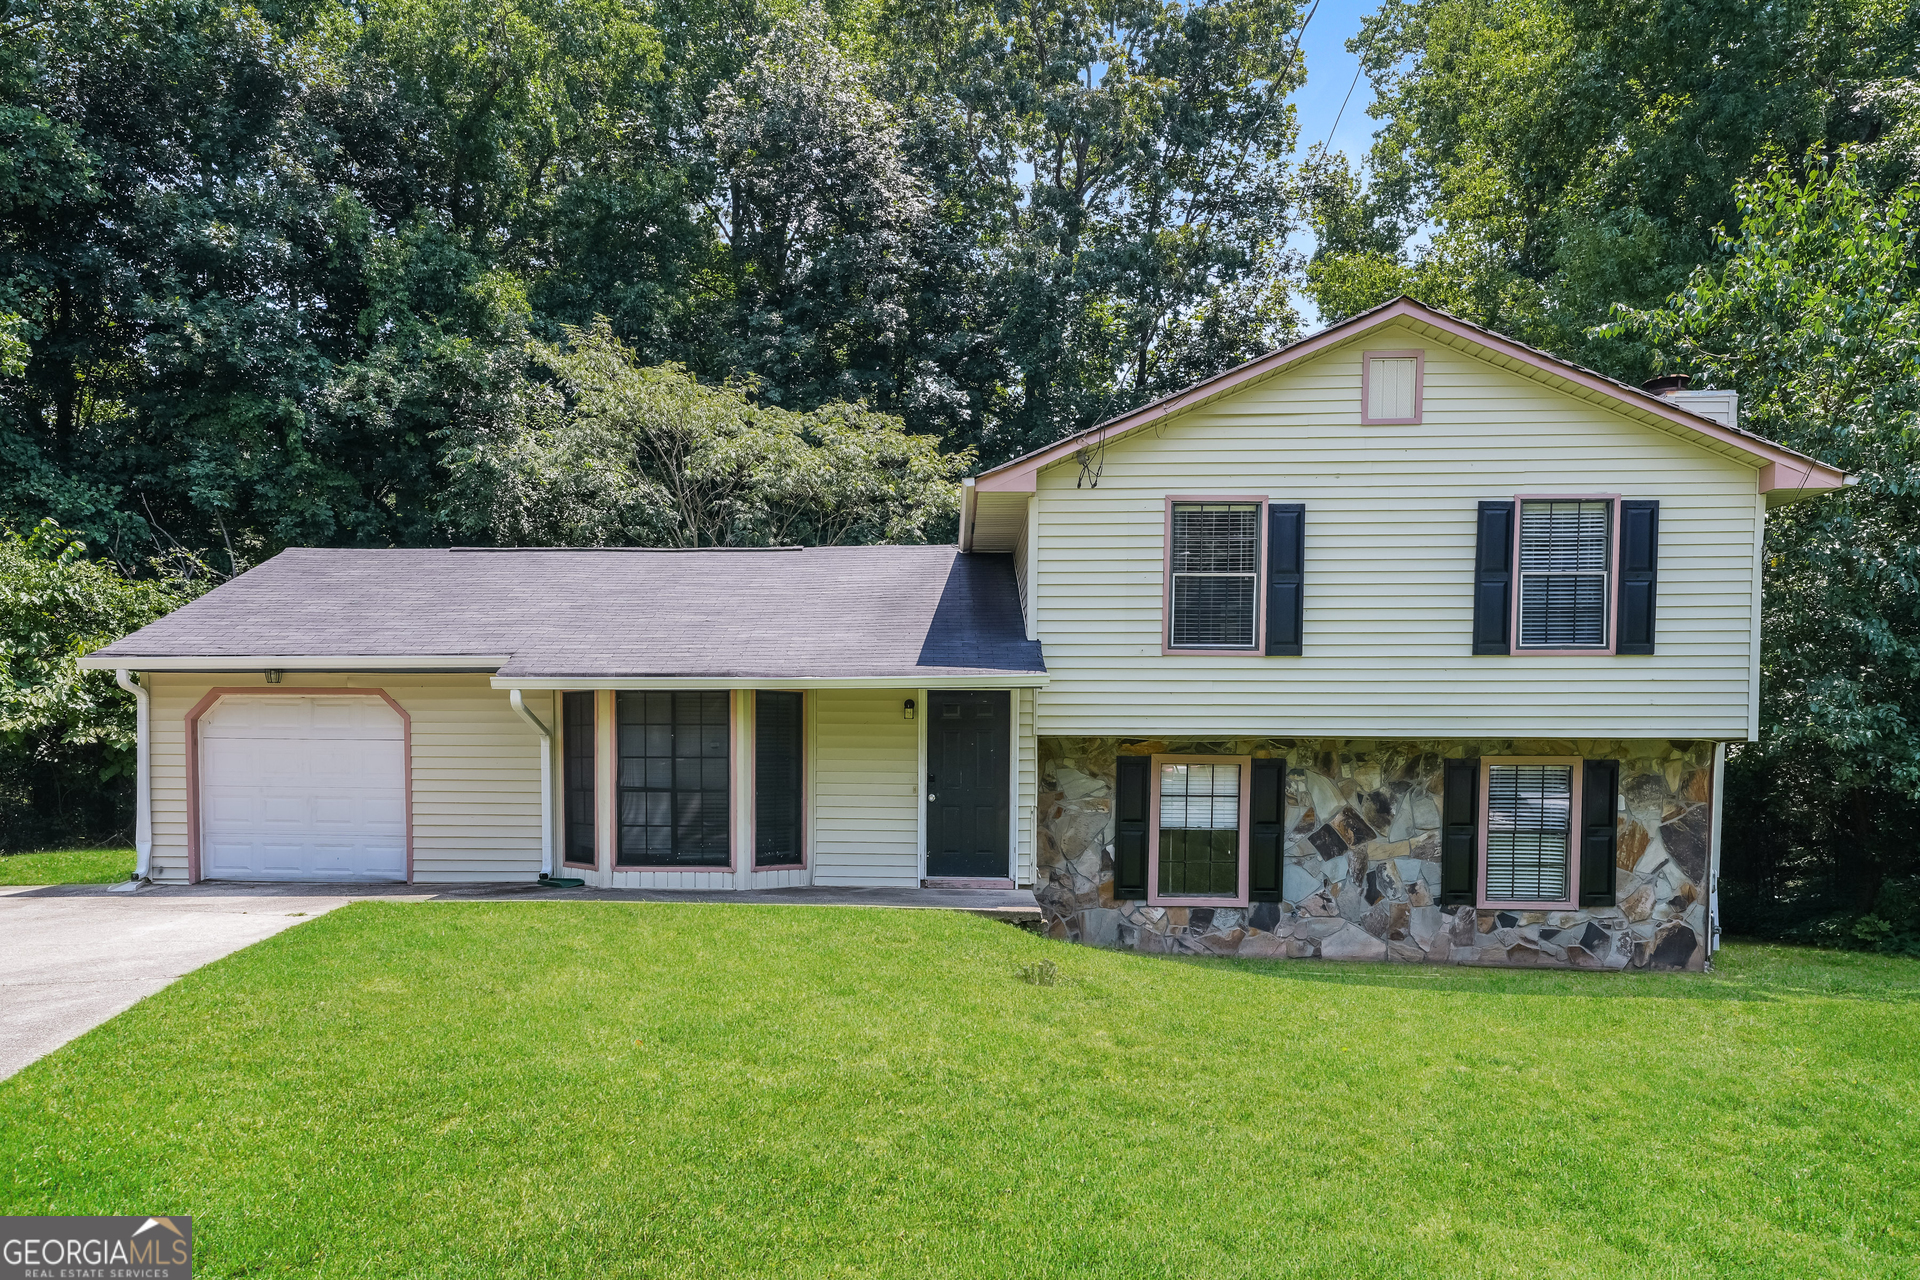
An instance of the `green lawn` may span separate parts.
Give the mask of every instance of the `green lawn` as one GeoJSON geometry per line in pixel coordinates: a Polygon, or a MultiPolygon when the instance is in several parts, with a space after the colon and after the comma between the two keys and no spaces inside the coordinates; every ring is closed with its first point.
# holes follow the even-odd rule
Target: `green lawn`
{"type": "Polygon", "coordinates": [[[111,883],[127,879],[133,872],[136,861],[135,850],[129,849],[89,849],[45,851],[0,855],[0,885],[42,885],[111,883]]]}
{"type": "Polygon", "coordinates": [[[1524,972],[1139,957],[1052,943],[993,922],[943,913],[691,905],[360,903],[303,925],[193,975],[0,1086],[0,1213],[193,1213],[200,1276],[1011,1276],[1912,1277],[1920,1265],[1920,962],[1775,948],[1730,947],[1715,977],[1524,972]],[[1058,965],[1058,985],[1029,985],[1017,970],[1043,958],[1058,965]]]}

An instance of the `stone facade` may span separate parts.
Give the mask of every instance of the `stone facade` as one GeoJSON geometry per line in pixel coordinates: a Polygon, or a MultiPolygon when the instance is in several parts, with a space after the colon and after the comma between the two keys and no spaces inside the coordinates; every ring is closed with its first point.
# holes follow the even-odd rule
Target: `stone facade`
{"type": "Polygon", "coordinates": [[[1602,969],[1703,969],[1706,959],[1706,901],[1711,819],[1712,743],[1654,741],[1324,741],[1273,739],[1212,741],[1041,737],[1037,892],[1053,937],[1147,952],[1602,969]],[[1440,800],[1445,758],[1546,755],[1620,760],[1621,814],[1615,907],[1557,911],[1484,910],[1440,907],[1440,800]],[[1284,901],[1239,908],[1164,907],[1112,899],[1115,758],[1166,753],[1278,757],[1287,760],[1284,901]]]}

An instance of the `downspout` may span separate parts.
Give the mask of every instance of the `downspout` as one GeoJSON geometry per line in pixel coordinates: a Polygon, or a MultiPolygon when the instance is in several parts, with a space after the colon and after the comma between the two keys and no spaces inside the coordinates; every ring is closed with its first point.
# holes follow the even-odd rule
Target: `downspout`
{"type": "Polygon", "coordinates": [[[541,741],[540,752],[541,869],[539,878],[542,882],[551,881],[553,868],[552,823],[551,732],[523,702],[522,691],[515,687],[509,691],[511,705],[514,711],[538,733],[541,741]]]}
{"type": "Polygon", "coordinates": [[[1712,792],[1708,878],[1707,919],[1707,948],[1709,964],[1721,945],[1721,928],[1719,904],[1719,889],[1721,861],[1723,795],[1726,753],[1726,743],[1717,741],[1714,745],[1711,782],[1712,792]]]}
{"type": "Polygon", "coordinates": [[[152,842],[151,833],[151,761],[150,738],[150,694],[133,676],[129,669],[117,669],[115,675],[118,686],[134,696],[136,707],[136,790],[135,845],[137,858],[135,871],[123,891],[129,891],[150,882],[152,842]]]}

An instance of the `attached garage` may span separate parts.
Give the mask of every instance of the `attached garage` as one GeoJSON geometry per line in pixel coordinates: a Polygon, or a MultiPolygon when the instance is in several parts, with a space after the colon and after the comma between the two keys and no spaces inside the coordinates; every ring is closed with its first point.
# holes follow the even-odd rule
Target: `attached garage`
{"type": "Polygon", "coordinates": [[[202,877],[227,880],[404,881],[408,879],[407,726],[400,711],[382,695],[342,691],[212,695],[196,720],[199,845],[202,877]]]}

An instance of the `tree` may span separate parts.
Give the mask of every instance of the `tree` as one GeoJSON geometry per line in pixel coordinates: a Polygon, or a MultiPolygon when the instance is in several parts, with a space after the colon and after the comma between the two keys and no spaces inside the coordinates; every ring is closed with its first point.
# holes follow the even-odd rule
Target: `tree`
{"type": "Polygon", "coordinates": [[[1768,517],[1761,742],[1733,749],[1724,848],[1737,925],[1796,929],[1832,941],[1859,924],[1866,937],[1920,950],[1920,693],[1920,182],[1881,195],[1859,157],[1844,152],[1771,171],[1738,187],[1739,232],[1724,238],[1725,266],[1700,270],[1662,308],[1627,308],[1607,335],[1645,339],[1663,364],[1741,392],[1743,425],[1840,468],[1858,480],[1842,494],[1788,507],[1768,517]]]}
{"type": "Polygon", "coordinates": [[[1564,355],[1633,380],[1645,375],[1652,355],[1644,345],[1601,327],[1614,301],[1653,306],[1716,254],[1715,229],[1736,221],[1736,184],[1776,162],[1852,143],[1872,147],[1867,171],[1882,191],[1916,172],[1912,147],[1897,142],[1917,119],[1910,86],[1920,69],[1920,7],[1858,0],[1794,0],[1761,6],[1731,0],[1386,0],[1353,42],[1380,96],[1372,112],[1382,120],[1364,193],[1323,181],[1315,222],[1323,237],[1307,282],[1324,316],[1337,319],[1404,291],[1564,355]]]}
{"type": "Polygon", "coordinates": [[[1296,132],[1289,96],[1303,75],[1292,33],[1299,15],[1291,0],[1132,1],[1117,5],[992,0],[957,5],[890,0],[875,27],[894,95],[908,115],[909,150],[953,223],[973,227],[986,270],[984,306],[992,317],[1003,380],[986,403],[977,438],[989,460],[1010,457],[1279,344],[1297,327],[1284,282],[1289,202],[1283,161],[1296,132]]]}
{"type": "Polygon", "coordinates": [[[77,659],[181,605],[204,588],[205,572],[188,561],[159,566],[165,576],[132,579],[110,564],[88,559],[88,545],[48,521],[24,537],[11,530],[0,531],[0,829],[0,849],[32,848],[54,841],[123,837],[132,798],[126,784],[135,760],[133,699],[116,688],[111,672],[82,672],[77,659]]]}
{"type": "Polygon", "coordinates": [[[535,345],[532,357],[554,374],[555,384],[536,385],[488,425],[469,436],[453,458],[447,522],[478,540],[506,545],[756,546],[920,542],[952,537],[957,519],[957,480],[973,463],[971,454],[941,454],[931,439],[906,433],[899,420],[856,403],[832,403],[802,414],[757,402],[744,385],[706,386],[678,365],[643,366],[605,323],[572,334],[569,346],[535,345]]]}

